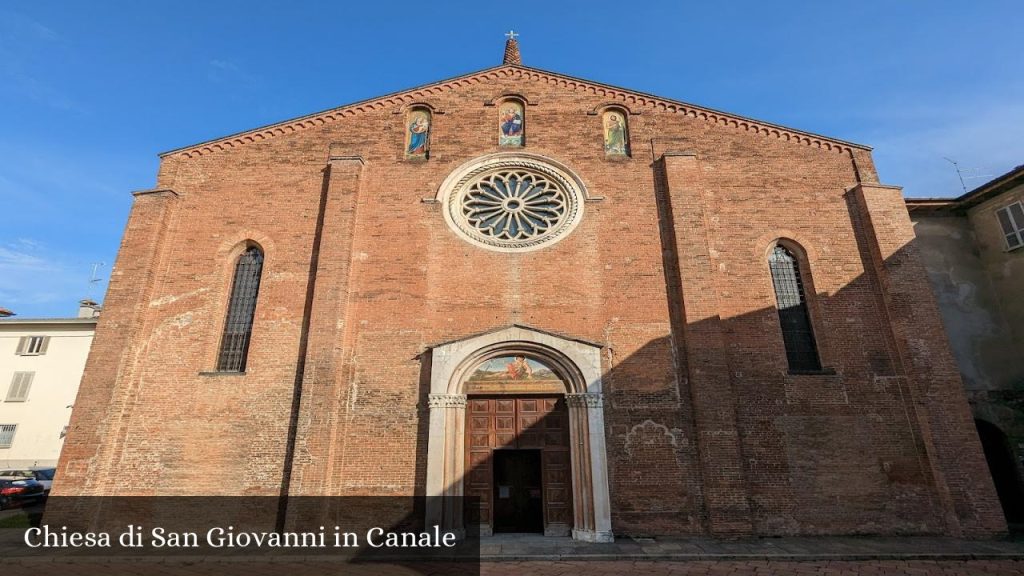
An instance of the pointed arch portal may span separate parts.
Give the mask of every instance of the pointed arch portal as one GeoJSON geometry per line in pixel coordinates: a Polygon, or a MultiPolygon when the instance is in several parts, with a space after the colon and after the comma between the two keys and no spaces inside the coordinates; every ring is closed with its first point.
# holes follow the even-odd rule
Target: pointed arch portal
{"type": "MultiPolygon", "coordinates": [[[[467,382],[477,368],[489,360],[509,356],[532,360],[550,369],[564,385],[563,390],[543,389],[542,393],[564,396],[568,419],[570,475],[571,479],[572,526],[564,526],[578,540],[597,542],[612,541],[601,375],[600,345],[569,339],[521,326],[512,327],[433,347],[431,354],[431,382],[429,400],[429,431],[426,487],[428,496],[456,497],[428,499],[427,524],[455,530],[464,530],[464,513],[457,497],[465,496],[466,454],[467,382]]],[[[504,392],[527,395],[538,393],[530,381],[524,381],[521,386],[504,392]]],[[[488,524],[480,527],[486,534],[492,526],[488,524]]],[[[555,534],[559,531],[545,529],[546,533],[555,534]]]]}

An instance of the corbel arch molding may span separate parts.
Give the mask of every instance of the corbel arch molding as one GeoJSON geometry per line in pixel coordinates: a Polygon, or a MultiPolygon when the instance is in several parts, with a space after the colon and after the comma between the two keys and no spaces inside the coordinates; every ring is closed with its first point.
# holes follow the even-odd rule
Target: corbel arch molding
{"type": "Polygon", "coordinates": [[[522,326],[513,326],[436,346],[430,349],[431,372],[426,490],[427,497],[426,523],[457,531],[464,530],[462,500],[466,473],[465,432],[467,396],[465,392],[465,381],[473,369],[489,359],[505,355],[523,355],[539,361],[552,368],[565,383],[569,418],[573,507],[573,539],[595,542],[613,541],[610,517],[610,503],[601,378],[601,345],[568,338],[522,326]]]}

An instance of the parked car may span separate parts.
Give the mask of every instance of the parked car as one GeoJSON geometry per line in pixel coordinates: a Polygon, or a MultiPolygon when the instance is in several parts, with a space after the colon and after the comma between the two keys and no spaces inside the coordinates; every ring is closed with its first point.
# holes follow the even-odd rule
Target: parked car
{"type": "Polygon", "coordinates": [[[41,501],[45,498],[45,492],[42,484],[36,480],[32,479],[14,476],[0,476],[0,510],[21,506],[41,501]]]}
{"type": "Polygon", "coordinates": [[[26,467],[28,468],[6,469],[0,470],[0,477],[17,477],[34,479],[43,485],[45,493],[48,494],[51,488],[54,475],[56,469],[53,467],[26,467]]]}

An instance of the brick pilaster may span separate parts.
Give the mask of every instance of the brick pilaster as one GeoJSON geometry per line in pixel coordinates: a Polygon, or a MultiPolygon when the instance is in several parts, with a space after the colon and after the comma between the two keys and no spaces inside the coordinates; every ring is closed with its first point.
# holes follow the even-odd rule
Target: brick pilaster
{"type": "Polygon", "coordinates": [[[52,493],[56,495],[86,495],[123,490],[108,481],[118,474],[103,474],[120,449],[121,423],[127,415],[133,380],[132,375],[140,347],[145,346],[144,331],[149,303],[162,258],[168,228],[179,195],[168,188],[135,192],[135,197],[110,280],[78,395],[75,402],[52,493]]]}
{"type": "Polygon", "coordinates": [[[291,466],[288,490],[291,495],[327,495],[338,493],[331,485],[335,457],[343,448],[343,436],[338,429],[344,420],[343,409],[346,380],[343,369],[352,246],[361,178],[364,167],[362,157],[342,154],[332,149],[327,168],[311,264],[312,270],[304,331],[305,352],[300,371],[302,377],[297,417],[295,446],[291,466]]]}
{"type": "Polygon", "coordinates": [[[678,271],[679,294],[669,300],[678,303],[681,310],[674,312],[681,319],[675,337],[682,340],[692,399],[705,506],[709,532],[715,535],[742,535],[752,533],[748,495],[736,420],[736,403],[731,382],[727,348],[720,315],[719,290],[715,259],[710,250],[709,239],[713,233],[707,222],[705,192],[702,187],[699,161],[693,153],[664,152],[660,160],[666,196],[665,203],[671,225],[664,230],[674,240],[668,248],[674,253],[674,266],[678,271]]]}
{"type": "Polygon", "coordinates": [[[900,189],[876,184],[863,183],[850,190],[863,217],[874,270],[879,282],[886,314],[906,376],[939,501],[943,507],[948,534],[952,536],[982,537],[1005,532],[1006,526],[975,428],[958,369],[951,352],[938,309],[926,272],[915,244],[915,235],[900,189]]]}

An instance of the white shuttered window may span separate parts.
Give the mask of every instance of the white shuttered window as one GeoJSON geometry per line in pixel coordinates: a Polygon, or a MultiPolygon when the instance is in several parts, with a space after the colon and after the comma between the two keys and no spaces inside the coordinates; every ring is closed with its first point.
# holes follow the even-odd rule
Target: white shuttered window
{"type": "Polygon", "coordinates": [[[1002,229],[1007,248],[1011,250],[1020,247],[1024,244],[1024,207],[1019,201],[1006,207],[997,210],[996,214],[1002,229]]]}
{"type": "Polygon", "coordinates": [[[27,401],[29,392],[34,376],[34,372],[15,372],[5,399],[6,402],[23,402],[27,401]]]}
{"type": "Polygon", "coordinates": [[[16,352],[17,355],[42,355],[46,354],[50,338],[49,336],[25,336],[20,339],[16,352]]]}

